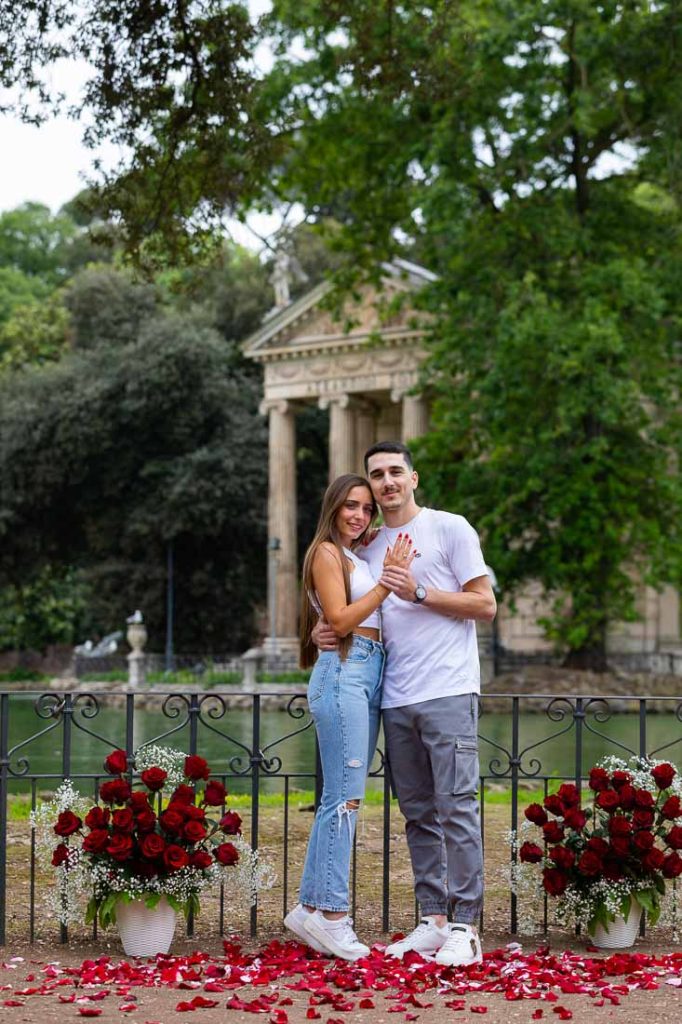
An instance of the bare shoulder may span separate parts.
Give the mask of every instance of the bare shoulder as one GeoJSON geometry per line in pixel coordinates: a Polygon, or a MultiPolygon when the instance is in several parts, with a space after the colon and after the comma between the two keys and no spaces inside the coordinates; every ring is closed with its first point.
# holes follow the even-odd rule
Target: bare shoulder
{"type": "Polygon", "coordinates": [[[330,561],[340,566],[341,564],[341,557],[337,548],[331,541],[322,541],[319,546],[315,555],[314,562],[324,565],[329,565],[330,561]]]}

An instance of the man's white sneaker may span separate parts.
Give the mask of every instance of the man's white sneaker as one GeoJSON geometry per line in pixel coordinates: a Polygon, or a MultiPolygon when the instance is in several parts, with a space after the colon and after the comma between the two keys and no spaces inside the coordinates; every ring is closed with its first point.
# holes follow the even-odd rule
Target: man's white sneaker
{"type": "Polygon", "coordinates": [[[325,951],[347,961],[354,961],[369,954],[369,947],[359,941],[352,926],[352,922],[349,916],[336,920],[328,920],[318,910],[311,914],[307,915],[304,925],[306,932],[322,946],[325,951]]]}
{"type": "Polygon", "coordinates": [[[423,918],[418,926],[410,933],[402,939],[388,945],[385,951],[386,955],[402,958],[409,950],[426,955],[431,955],[437,952],[447,940],[449,936],[448,924],[439,928],[429,916],[423,918]]]}
{"type": "Polygon", "coordinates": [[[436,962],[441,965],[454,966],[465,966],[477,963],[482,961],[482,951],[479,937],[476,931],[469,925],[462,923],[449,924],[449,934],[446,940],[436,954],[436,962]]]}
{"type": "Polygon", "coordinates": [[[305,929],[304,924],[307,918],[313,916],[299,903],[284,917],[283,922],[286,928],[290,931],[301,941],[316,951],[327,954],[328,950],[313,938],[305,929]]]}

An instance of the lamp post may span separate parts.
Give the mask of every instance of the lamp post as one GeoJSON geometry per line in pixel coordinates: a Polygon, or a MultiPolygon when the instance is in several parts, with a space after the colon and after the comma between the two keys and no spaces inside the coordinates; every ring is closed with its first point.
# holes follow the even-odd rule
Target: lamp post
{"type": "Polygon", "coordinates": [[[278,655],[277,626],[277,569],[281,542],[278,537],[271,537],[268,543],[268,583],[269,605],[270,633],[268,640],[269,655],[271,659],[276,659],[278,655]]]}

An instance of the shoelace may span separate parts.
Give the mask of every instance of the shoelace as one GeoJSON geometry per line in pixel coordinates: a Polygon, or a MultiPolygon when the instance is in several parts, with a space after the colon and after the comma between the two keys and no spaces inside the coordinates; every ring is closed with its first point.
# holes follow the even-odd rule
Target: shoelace
{"type": "Polygon", "coordinates": [[[425,921],[421,921],[410,934],[406,936],[403,940],[399,940],[403,943],[410,942],[413,940],[425,931],[427,931],[430,927],[430,922],[425,921]]]}
{"type": "Polygon", "coordinates": [[[470,945],[473,953],[475,951],[476,945],[473,934],[467,931],[456,929],[452,929],[445,942],[441,948],[449,950],[455,949],[461,945],[470,945]]]}
{"type": "Polygon", "coordinates": [[[339,931],[341,932],[340,941],[345,944],[349,944],[354,943],[359,944],[358,938],[355,932],[354,933],[353,921],[350,917],[348,917],[339,921],[337,926],[339,931]]]}

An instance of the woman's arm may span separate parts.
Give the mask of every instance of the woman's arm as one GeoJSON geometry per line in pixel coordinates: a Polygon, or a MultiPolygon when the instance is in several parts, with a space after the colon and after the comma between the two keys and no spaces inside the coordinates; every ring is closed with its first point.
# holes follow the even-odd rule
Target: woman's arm
{"type": "MultiPolygon", "coordinates": [[[[323,542],[318,549],[313,562],[312,572],[313,580],[323,611],[325,619],[339,636],[346,636],[380,606],[390,592],[389,588],[378,583],[361,598],[347,605],[341,560],[338,551],[334,545],[328,542],[323,542]]],[[[406,536],[398,539],[392,549],[388,549],[384,561],[384,567],[400,565],[409,568],[415,556],[411,539],[406,536]]]]}

